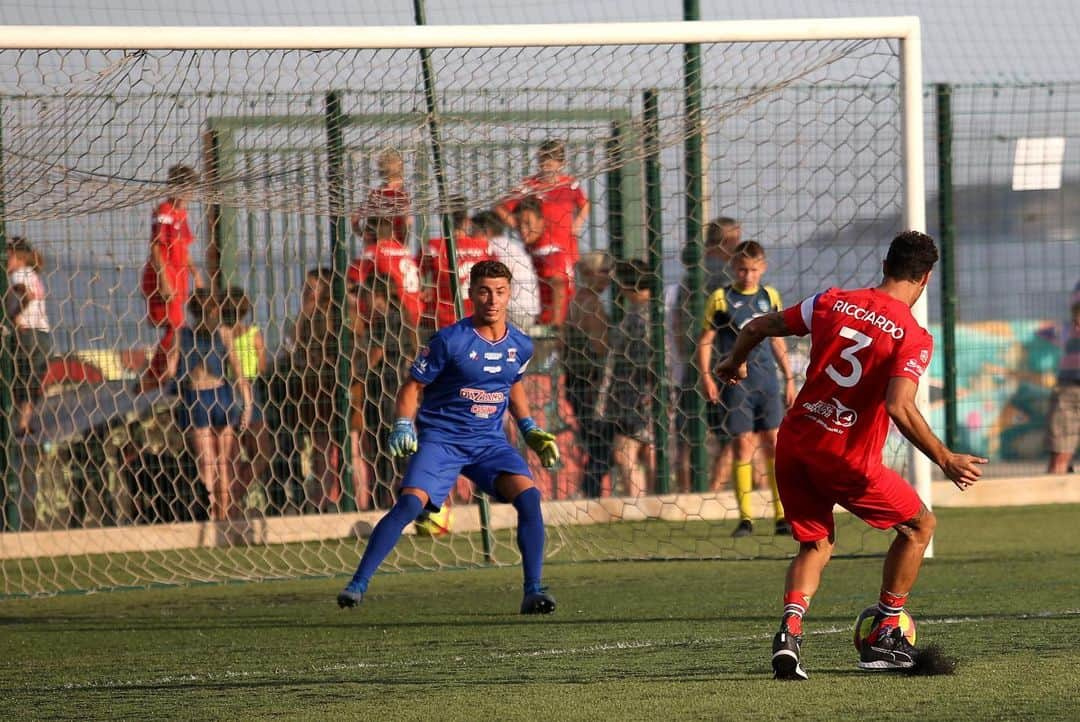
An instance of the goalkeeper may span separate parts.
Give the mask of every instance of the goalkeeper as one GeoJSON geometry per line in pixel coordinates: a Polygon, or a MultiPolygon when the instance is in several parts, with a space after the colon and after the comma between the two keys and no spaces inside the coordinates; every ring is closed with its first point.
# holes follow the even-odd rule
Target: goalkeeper
{"type": "Polygon", "coordinates": [[[556,602],[541,583],[545,533],[538,490],[534,485],[528,464],[507,439],[501,422],[508,407],[528,445],[535,451],[544,467],[551,468],[560,459],[555,437],[539,428],[529,415],[528,400],[520,382],[534,350],[531,338],[507,321],[507,309],[511,296],[511,271],[499,261],[481,261],[471,268],[469,295],[474,307],[473,315],[438,331],[411,366],[411,376],[397,393],[395,422],[389,438],[389,449],[394,456],[412,456],[396,503],[374,528],[353,578],[336,599],[341,608],[359,605],[377,568],[393,548],[405,528],[426,509],[438,511],[461,473],[495,499],[513,504],[518,514],[517,541],[523,560],[524,596],[520,610],[522,614],[547,614],[554,611],[556,602]]]}

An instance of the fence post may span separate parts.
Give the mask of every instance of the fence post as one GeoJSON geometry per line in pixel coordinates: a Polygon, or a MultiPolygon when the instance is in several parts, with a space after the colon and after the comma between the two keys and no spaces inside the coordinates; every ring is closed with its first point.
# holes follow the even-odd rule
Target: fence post
{"type": "Polygon", "coordinates": [[[645,191],[647,256],[651,282],[649,346],[651,359],[650,368],[656,375],[656,389],[652,402],[654,443],[656,463],[655,472],[657,493],[665,493],[669,490],[670,472],[668,453],[668,391],[665,334],[665,310],[664,306],[661,172],[659,154],[659,114],[657,90],[645,90],[643,98],[645,191]]]}
{"type": "Polygon", "coordinates": [[[935,87],[936,103],[938,169],[938,198],[941,294],[940,301],[943,347],[943,362],[945,417],[945,442],[948,447],[955,448],[957,444],[957,393],[956,342],[955,338],[956,324],[955,253],[955,224],[953,208],[952,145],[951,86],[938,83],[935,87]]]}
{"type": "Polygon", "coordinates": [[[325,116],[327,143],[327,170],[333,274],[331,291],[335,326],[340,329],[336,367],[335,400],[334,420],[332,425],[333,443],[337,445],[340,461],[338,472],[343,492],[339,509],[347,512],[356,511],[355,489],[352,484],[352,467],[360,461],[351,458],[350,429],[350,415],[352,372],[353,333],[349,321],[346,294],[346,275],[349,263],[347,236],[349,228],[347,218],[345,184],[345,152],[343,132],[344,118],[341,107],[341,91],[329,91],[325,98],[325,116]]]}

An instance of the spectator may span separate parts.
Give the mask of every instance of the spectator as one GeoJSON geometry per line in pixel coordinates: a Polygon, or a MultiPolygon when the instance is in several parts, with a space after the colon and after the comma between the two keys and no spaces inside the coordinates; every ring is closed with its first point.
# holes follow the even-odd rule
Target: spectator
{"type": "Polygon", "coordinates": [[[1048,473],[1061,474],[1072,471],[1072,460],[1080,441],[1080,282],[1073,289],[1071,304],[1071,324],[1065,337],[1064,353],[1059,364],[1056,387],[1052,395],[1050,412],[1048,418],[1049,442],[1051,453],[1048,469],[1048,473]]]}
{"type": "Polygon", "coordinates": [[[242,288],[230,287],[221,308],[222,326],[231,329],[234,349],[239,359],[244,378],[251,384],[253,401],[250,421],[246,430],[241,431],[238,441],[245,458],[238,466],[237,473],[233,481],[232,494],[234,500],[241,499],[254,480],[266,483],[267,472],[274,450],[272,441],[264,422],[263,409],[266,399],[263,382],[269,370],[269,366],[263,333],[259,327],[246,321],[252,309],[250,302],[242,288]]]}
{"type": "Polygon", "coordinates": [[[537,198],[526,198],[516,205],[515,215],[519,232],[532,259],[534,268],[539,279],[541,311],[537,323],[561,326],[565,321],[574,291],[573,280],[573,267],[576,257],[568,252],[552,236],[543,215],[543,206],[537,198]]]}
{"type": "Polygon", "coordinates": [[[330,429],[335,415],[339,340],[334,324],[331,290],[332,269],[324,267],[308,271],[303,292],[300,312],[293,325],[290,341],[292,377],[288,394],[297,406],[298,431],[307,433],[311,446],[310,474],[306,480],[305,511],[327,511],[337,506],[341,496],[341,487],[334,468],[334,454],[330,429]]]}
{"type": "Polygon", "coordinates": [[[168,372],[177,379],[180,399],[176,409],[177,427],[184,431],[202,483],[210,495],[210,519],[218,521],[239,518],[241,511],[238,500],[232,497],[237,430],[245,432],[252,418],[252,393],[233,340],[233,330],[220,323],[220,300],[204,289],[198,289],[189,300],[188,309],[193,321],[192,326],[180,328],[168,354],[168,372]],[[242,408],[235,402],[234,386],[241,392],[242,408]],[[236,382],[231,384],[226,378],[227,368],[236,382]]]}
{"type": "Polygon", "coordinates": [[[717,435],[733,439],[732,471],[740,517],[734,536],[741,537],[752,533],[753,456],[756,449],[765,454],[775,513],[775,534],[790,535],[776,486],[774,461],[777,431],[785,411],[795,400],[795,386],[787,355],[786,342],[777,336],[770,340],[770,348],[760,347],[753,352],[748,363],[748,376],[742,383],[719,388],[713,375],[713,363],[730,353],[740,329],[756,316],[783,310],[780,295],[774,288],[760,284],[768,265],[764,249],[756,241],[746,241],[737,245],[732,263],[735,281],[718,289],[710,296],[706,309],[706,318],[697,346],[698,365],[702,372],[703,391],[709,403],[709,423],[717,435]],[[777,375],[778,368],[786,381],[782,393],[777,375]],[[714,344],[717,354],[713,357],[714,344]]]}
{"type": "Polygon", "coordinates": [[[376,216],[390,216],[394,238],[404,244],[408,243],[413,223],[411,212],[411,199],[404,182],[404,162],[400,153],[393,149],[385,149],[377,156],[377,170],[382,182],[378,187],[370,190],[363,206],[356,210],[351,218],[353,232],[364,240],[365,245],[376,242],[376,236],[374,224],[376,216]]]}
{"type": "Polygon", "coordinates": [[[541,202],[544,222],[547,226],[551,241],[569,256],[571,268],[579,259],[578,239],[588,216],[589,202],[577,179],[565,173],[566,147],[562,140],[550,139],[541,144],[538,153],[539,173],[525,178],[509,197],[495,207],[495,211],[503,221],[515,227],[521,232],[517,216],[518,203],[527,198],[535,198],[541,202]]]}
{"type": "Polygon", "coordinates": [[[177,329],[183,325],[191,278],[198,289],[203,286],[202,276],[191,260],[189,250],[193,237],[188,221],[187,203],[198,181],[197,173],[189,166],[178,165],[169,167],[166,184],[167,198],[155,209],[152,222],[150,252],[142,274],[141,289],[147,301],[148,318],[151,324],[163,329],[163,335],[140,384],[141,388],[154,387],[162,381],[167,363],[167,355],[174,343],[177,329]]]}
{"type": "MultiPolygon", "coordinates": [[[[420,270],[413,256],[394,232],[394,217],[387,215],[374,215],[370,221],[374,234],[374,242],[366,242],[360,257],[354,260],[347,273],[348,282],[361,287],[372,274],[391,281],[390,289],[396,296],[407,320],[414,326],[420,323],[424,305],[422,294],[420,270]]],[[[367,309],[359,308],[360,316],[366,315],[367,309]]]]}
{"type": "MultiPolygon", "coordinates": [[[[671,364],[678,389],[677,428],[680,438],[678,453],[678,477],[680,490],[685,492],[691,489],[690,447],[684,437],[687,427],[687,420],[694,396],[700,394],[700,387],[688,375],[691,371],[689,364],[694,354],[698,332],[698,320],[691,317],[689,302],[689,286],[685,278],[674,294],[665,294],[665,305],[668,310],[667,317],[674,320],[671,326],[674,343],[671,347],[673,360],[671,364]]],[[[730,282],[731,272],[728,266],[734,251],[741,241],[741,227],[738,221],[722,215],[706,224],[703,266],[703,288],[706,298],[719,288],[730,282]]],[[[715,464],[710,484],[712,490],[717,491],[728,485],[732,461],[731,440],[718,436],[715,464]]]]}
{"type": "Polygon", "coordinates": [[[405,321],[385,279],[372,277],[360,289],[362,307],[369,310],[364,322],[366,333],[360,344],[366,357],[365,409],[364,420],[365,437],[363,445],[366,458],[373,468],[376,485],[374,496],[378,506],[390,506],[393,502],[391,487],[398,474],[397,462],[392,457],[380,433],[395,416],[394,400],[398,390],[407,379],[410,360],[416,357],[419,345],[416,329],[405,321]]]}
{"type": "Polygon", "coordinates": [[[625,495],[633,497],[649,493],[647,480],[654,477],[655,455],[652,432],[652,402],[659,386],[652,363],[649,334],[649,304],[652,282],[647,266],[640,260],[620,262],[617,267],[616,279],[625,304],[623,318],[610,332],[610,377],[601,387],[601,399],[598,405],[600,415],[609,417],[614,429],[612,460],[617,477],[611,485],[625,495]]]}
{"type": "MultiPolygon", "coordinates": [[[[458,319],[455,301],[451,291],[451,269],[448,243],[444,238],[432,238],[422,254],[420,266],[422,276],[426,278],[428,287],[425,291],[426,316],[434,319],[435,330],[454,324],[458,319]]],[[[484,236],[470,234],[470,225],[466,199],[462,196],[452,196],[448,201],[453,227],[459,295],[462,300],[464,317],[471,316],[472,306],[468,293],[471,268],[479,261],[492,259],[487,240],[484,236]]]]}
{"type": "Polygon", "coordinates": [[[13,402],[16,410],[16,422],[13,430],[16,435],[24,435],[30,432],[34,404],[43,394],[42,382],[48,370],[48,358],[51,351],[50,325],[45,304],[46,290],[39,274],[43,267],[43,258],[25,238],[13,237],[7,244],[8,297],[4,303],[15,330],[14,356],[15,374],[12,389],[13,402]]]}
{"type": "Polygon", "coordinates": [[[509,310],[509,319],[511,323],[526,330],[533,326],[540,314],[539,283],[531,258],[522,243],[508,234],[506,225],[494,211],[483,211],[472,217],[474,233],[487,241],[492,256],[509,268],[513,276],[512,293],[509,310]]]}
{"type": "Polygon", "coordinates": [[[564,362],[567,397],[578,423],[578,434],[587,457],[582,479],[582,494],[587,497],[599,497],[603,478],[610,468],[613,429],[606,416],[598,412],[599,391],[603,383],[606,362],[609,356],[608,335],[610,321],[601,296],[611,284],[614,261],[608,253],[590,252],[583,255],[577,265],[578,287],[570,306],[568,319],[564,329],[564,362]]]}

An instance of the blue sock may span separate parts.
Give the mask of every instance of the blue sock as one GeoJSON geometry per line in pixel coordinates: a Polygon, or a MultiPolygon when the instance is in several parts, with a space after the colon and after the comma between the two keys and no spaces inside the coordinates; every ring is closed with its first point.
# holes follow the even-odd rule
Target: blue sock
{"type": "Polygon", "coordinates": [[[540,591],[545,540],[545,531],[540,502],[542,497],[538,489],[533,487],[521,493],[514,499],[513,504],[518,513],[517,541],[522,557],[524,580],[524,590],[527,595],[540,591]]]}
{"type": "Polygon", "coordinates": [[[370,579],[385,558],[395,546],[405,527],[416,519],[423,510],[423,505],[417,496],[410,494],[401,494],[392,508],[376,525],[369,539],[357,569],[347,588],[352,591],[366,592],[370,579]]]}

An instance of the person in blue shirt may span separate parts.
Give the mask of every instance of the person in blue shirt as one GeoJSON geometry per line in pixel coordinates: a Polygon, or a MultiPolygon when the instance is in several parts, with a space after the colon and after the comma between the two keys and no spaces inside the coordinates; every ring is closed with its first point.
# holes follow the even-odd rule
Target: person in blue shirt
{"type": "Polygon", "coordinates": [[[502,424],[508,408],[528,445],[534,450],[545,468],[552,468],[560,458],[554,435],[538,427],[529,414],[528,401],[521,381],[533,352],[531,338],[506,320],[513,274],[499,261],[481,261],[471,269],[469,294],[474,310],[472,316],[439,330],[411,365],[410,377],[396,394],[396,419],[388,441],[391,454],[398,457],[412,455],[396,503],[374,528],[353,578],[337,597],[339,607],[355,607],[362,601],[374,572],[394,547],[406,526],[426,510],[439,510],[461,473],[498,501],[511,503],[518,512],[517,540],[523,563],[524,595],[520,610],[522,614],[549,614],[557,604],[541,583],[545,532],[539,494],[526,461],[509,442],[502,424]]]}

